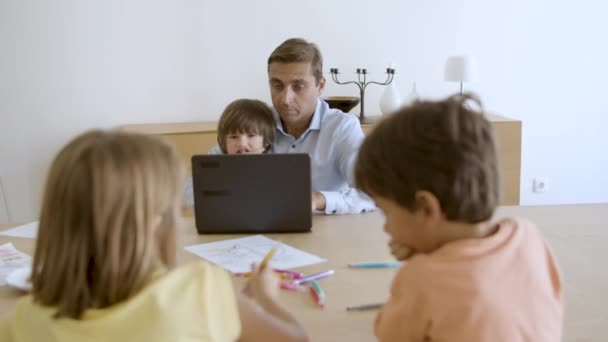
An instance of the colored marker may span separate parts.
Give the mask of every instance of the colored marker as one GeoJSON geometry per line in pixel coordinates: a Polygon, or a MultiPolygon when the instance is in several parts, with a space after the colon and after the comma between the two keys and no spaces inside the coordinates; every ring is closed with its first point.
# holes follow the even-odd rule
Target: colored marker
{"type": "Polygon", "coordinates": [[[274,272],[291,276],[291,278],[296,279],[300,279],[303,275],[302,273],[288,270],[276,269],[274,269],[274,272]]]}
{"type": "Polygon", "coordinates": [[[335,273],[334,270],[328,270],[326,271],[325,271],[306,276],[303,277],[299,279],[295,279],[292,283],[292,284],[299,285],[310,282],[314,280],[316,280],[331,276],[335,273]]]}
{"type": "Polygon", "coordinates": [[[310,283],[311,287],[310,286],[310,291],[317,305],[321,307],[324,307],[325,303],[325,294],[321,288],[316,281],[312,280],[310,283]]]}
{"type": "Polygon", "coordinates": [[[296,291],[300,292],[304,290],[304,289],[302,286],[289,283],[282,282],[281,284],[280,282],[280,288],[286,290],[292,291],[296,291]]]}
{"type": "Polygon", "coordinates": [[[401,264],[400,262],[392,261],[388,262],[378,262],[358,263],[348,264],[349,269],[350,268],[395,268],[400,266],[401,264]]]}
{"type": "Polygon", "coordinates": [[[362,311],[379,309],[385,304],[383,303],[376,303],[372,304],[369,304],[353,306],[350,306],[345,309],[348,311],[362,311]]]}

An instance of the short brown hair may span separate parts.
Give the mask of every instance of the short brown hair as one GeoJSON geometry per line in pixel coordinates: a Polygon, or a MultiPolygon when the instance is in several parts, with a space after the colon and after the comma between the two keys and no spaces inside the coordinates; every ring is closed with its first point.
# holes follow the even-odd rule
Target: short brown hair
{"type": "Polygon", "coordinates": [[[108,307],[128,298],[140,290],[150,278],[153,272],[165,267],[171,267],[175,262],[175,246],[178,215],[174,204],[181,190],[184,174],[181,160],[171,146],[154,137],[119,132],[94,130],[80,135],[66,145],[55,158],[47,176],[32,269],[33,299],[42,305],[56,308],[55,317],[67,317],[78,319],[86,309],[108,307]]]}
{"type": "Polygon", "coordinates": [[[292,38],[285,41],[281,44],[273,51],[268,59],[268,68],[272,62],[285,63],[307,62],[311,64],[313,75],[318,85],[323,76],[323,64],[321,52],[316,44],[307,41],[301,38],[292,38]]]}
{"type": "Polygon", "coordinates": [[[476,97],[470,94],[452,96],[442,101],[419,101],[409,106],[401,108],[380,123],[365,140],[361,147],[355,171],[356,185],[363,191],[371,195],[377,195],[394,201],[404,208],[411,210],[416,209],[415,197],[416,191],[429,191],[436,196],[447,219],[453,221],[476,223],[490,219],[499,201],[499,179],[495,140],[492,125],[483,115],[481,103],[476,97]],[[475,102],[481,110],[475,111],[468,106],[467,102],[475,102]]]}
{"type": "Polygon", "coordinates": [[[248,132],[258,134],[262,136],[264,140],[264,146],[268,148],[274,141],[276,126],[275,120],[272,111],[268,105],[261,101],[252,99],[239,99],[232,102],[227,106],[222,114],[218,124],[218,143],[223,152],[227,154],[226,143],[226,138],[228,134],[248,132]]]}

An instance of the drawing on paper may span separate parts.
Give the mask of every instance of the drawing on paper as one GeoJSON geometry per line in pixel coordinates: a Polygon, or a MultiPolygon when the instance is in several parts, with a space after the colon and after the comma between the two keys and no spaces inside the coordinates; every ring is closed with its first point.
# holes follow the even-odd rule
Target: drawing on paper
{"type": "Polygon", "coordinates": [[[322,262],[326,260],[263,236],[258,235],[256,236],[227,240],[216,242],[185,247],[186,250],[203,258],[211,262],[219,265],[233,272],[249,272],[251,263],[259,263],[270,250],[272,247],[276,248],[276,253],[270,261],[273,267],[286,269],[296,267],[322,262]]]}

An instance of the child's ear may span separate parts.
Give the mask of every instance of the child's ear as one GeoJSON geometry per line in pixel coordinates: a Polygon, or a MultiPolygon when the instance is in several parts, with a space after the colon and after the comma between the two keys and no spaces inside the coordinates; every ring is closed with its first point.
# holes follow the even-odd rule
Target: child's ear
{"type": "Polygon", "coordinates": [[[416,205],[416,211],[423,215],[425,219],[432,223],[436,223],[442,219],[443,214],[440,203],[436,196],[432,193],[427,191],[417,191],[415,195],[416,205]]]}

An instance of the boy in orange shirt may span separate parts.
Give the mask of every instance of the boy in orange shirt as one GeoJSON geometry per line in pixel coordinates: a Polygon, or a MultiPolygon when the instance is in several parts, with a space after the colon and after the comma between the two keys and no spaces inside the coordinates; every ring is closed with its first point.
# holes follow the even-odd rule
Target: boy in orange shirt
{"type": "Polygon", "coordinates": [[[391,236],[390,251],[400,260],[407,260],[407,264],[399,270],[393,282],[389,299],[377,316],[374,334],[383,341],[560,341],[562,331],[563,302],[561,280],[554,256],[538,229],[529,221],[513,218],[492,222],[491,218],[499,201],[499,180],[495,140],[492,126],[482,113],[467,106],[467,101],[482,105],[471,95],[456,95],[441,101],[420,101],[399,110],[380,123],[368,137],[361,147],[355,173],[357,186],[372,197],[385,216],[385,231],[391,236]]]}

